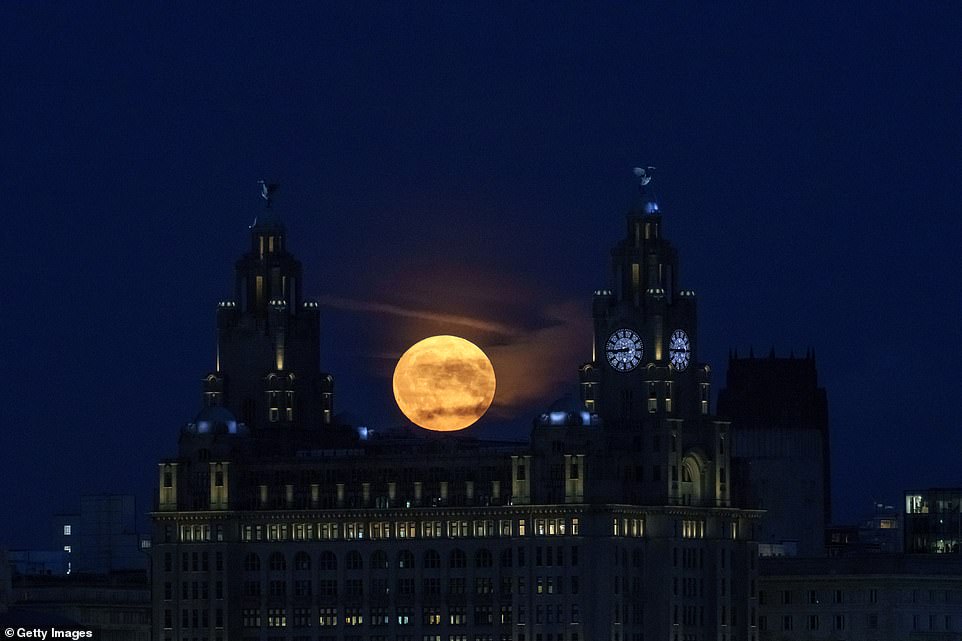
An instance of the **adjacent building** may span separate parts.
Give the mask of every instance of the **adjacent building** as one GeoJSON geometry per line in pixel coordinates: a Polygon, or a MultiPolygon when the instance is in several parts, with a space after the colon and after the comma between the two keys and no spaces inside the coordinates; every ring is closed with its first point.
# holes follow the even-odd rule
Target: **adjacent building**
{"type": "Polygon", "coordinates": [[[53,517],[52,535],[58,549],[66,553],[67,573],[104,574],[115,571],[146,570],[148,557],[142,548],[143,543],[138,533],[135,496],[130,495],[90,495],[81,497],[79,513],[60,513],[53,517]]]}
{"type": "Polygon", "coordinates": [[[10,611],[15,614],[19,626],[31,622],[30,627],[55,627],[59,629],[90,630],[97,641],[151,641],[151,594],[145,571],[130,571],[105,574],[73,574],[69,576],[43,575],[18,576],[13,581],[10,611]]]}
{"type": "Polygon", "coordinates": [[[731,436],[738,459],[736,464],[749,492],[748,504],[766,511],[758,530],[758,542],[802,556],[819,556],[825,553],[825,531],[831,520],[831,494],[828,409],[826,390],[818,384],[814,352],[810,352],[803,357],[776,357],[773,349],[767,357],[730,355],[726,385],[719,393],[718,414],[731,420],[731,436]]]}
{"type": "Polygon", "coordinates": [[[7,610],[10,603],[12,591],[12,567],[9,560],[7,549],[0,546],[0,615],[4,614],[7,610]]]}
{"type": "Polygon", "coordinates": [[[698,361],[697,296],[681,286],[678,253],[665,236],[658,202],[644,194],[626,216],[626,235],[611,252],[611,285],[594,293],[594,350],[580,372],[582,399],[561,399],[534,420],[529,443],[502,443],[445,435],[381,434],[334,420],[334,379],[319,367],[319,305],[302,294],[301,264],[290,254],[287,230],[270,204],[251,229],[251,247],[236,265],[234,295],[218,304],[216,367],[204,377],[202,410],[181,431],[176,455],[160,461],[153,525],[153,629],[157,640],[426,641],[752,641],[757,639],[755,527],[761,512],[745,508],[731,471],[733,447],[730,426],[711,412],[711,368],[698,361]]]}
{"type": "Polygon", "coordinates": [[[905,513],[904,517],[905,539],[905,551],[910,553],[941,554],[962,552],[962,488],[935,488],[921,491],[909,491],[905,493],[905,513]]]}
{"type": "Polygon", "coordinates": [[[903,514],[893,506],[876,503],[872,514],[865,517],[856,525],[832,525],[826,529],[826,551],[829,556],[845,556],[878,553],[901,553],[904,548],[903,514]]]}
{"type": "Polygon", "coordinates": [[[858,557],[789,558],[763,559],[760,566],[758,627],[760,641],[956,641],[962,637],[962,559],[931,556],[896,554],[872,554],[858,557]]]}

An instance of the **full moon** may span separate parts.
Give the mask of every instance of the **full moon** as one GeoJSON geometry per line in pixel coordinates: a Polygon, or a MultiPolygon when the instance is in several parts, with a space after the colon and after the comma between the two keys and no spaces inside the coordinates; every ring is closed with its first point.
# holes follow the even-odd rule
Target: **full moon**
{"type": "Polygon", "coordinates": [[[436,431],[457,431],[472,425],[487,411],[493,400],[496,387],[496,378],[491,362],[482,350],[471,342],[456,336],[440,335],[424,339],[411,346],[399,359],[393,375],[393,392],[399,408],[408,419],[421,427],[436,431]]]}

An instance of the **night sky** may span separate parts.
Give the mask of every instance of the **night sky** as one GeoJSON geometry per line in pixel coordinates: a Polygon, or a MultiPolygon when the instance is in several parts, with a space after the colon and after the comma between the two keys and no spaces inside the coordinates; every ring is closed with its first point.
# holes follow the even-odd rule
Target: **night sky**
{"type": "Polygon", "coordinates": [[[589,297],[607,283],[607,251],[623,235],[624,215],[636,189],[631,167],[653,164],[667,235],[681,252],[681,285],[699,293],[700,358],[714,364],[716,390],[723,386],[728,349],[785,355],[815,348],[820,379],[829,392],[836,522],[855,520],[876,500],[897,503],[904,488],[961,485],[962,425],[959,420],[962,288],[962,10],[957,3],[741,3],[657,4],[569,3],[173,4],[24,3],[6,6],[0,30],[2,157],[0,460],[0,544],[42,547],[49,515],[76,507],[81,493],[136,493],[141,510],[150,509],[158,459],[175,453],[178,431],[199,410],[201,377],[213,367],[216,301],[231,296],[233,262],[249,246],[248,226],[261,207],[256,182],[262,176],[283,183],[275,205],[287,221],[290,248],[305,265],[305,294],[323,302],[322,367],[336,375],[338,409],[382,430],[403,421],[389,390],[392,365],[407,346],[428,335],[451,332],[473,340],[491,355],[500,380],[495,406],[473,434],[526,438],[532,416],[576,382],[576,366],[590,357],[589,297]]]}

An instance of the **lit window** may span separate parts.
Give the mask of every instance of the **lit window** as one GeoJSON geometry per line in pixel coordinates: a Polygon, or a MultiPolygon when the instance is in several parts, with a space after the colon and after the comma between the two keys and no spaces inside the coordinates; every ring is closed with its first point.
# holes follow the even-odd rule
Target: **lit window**
{"type": "Polygon", "coordinates": [[[66,553],[71,553],[72,551],[72,546],[68,545],[65,545],[64,548],[63,548],[66,553]]]}
{"type": "Polygon", "coordinates": [[[71,525],[68,524],[63,526],[63,533],[66,537],[67,536],[71,535],[71,525]]]}

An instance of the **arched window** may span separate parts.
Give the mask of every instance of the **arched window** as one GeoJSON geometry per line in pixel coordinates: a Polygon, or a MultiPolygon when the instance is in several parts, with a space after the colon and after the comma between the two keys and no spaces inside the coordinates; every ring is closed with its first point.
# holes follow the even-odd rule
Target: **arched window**
{"type": "Polygon", "coordinates": [[[702,501],[703,484],[702,469],[699,459],[695,453],[690,453],[683,458],[681,468],[681,498],[682,504],[689,505],[700,505],[702,501]]]}
{"type": "Polygon", "coordinates": [[[294,560],[294,570],[311,570],[311,560],[309,555],[305,551],[300,551],[295,555],[294,560]]]}
{"type": "Polygon", "coordinates": [[[376,550],[371,557],[371,568],[377,570],[388,569],[389,563],[386,553],[382,550],[376,550]]]}
{"type": "Polygon", "coordinates": [[[413,553],[409,550],[401,550],[398,555],[398,567],[401,569],[413,569],[415,561],[413,553]]]}
{"type": "Polygon", "coordinates": [[[244,567],[245,571],[250,571],[252,572],[260,570],[260,561],[259,556],[255,553],[250,553],[246,555],[244,562],[244,567]]]}
{"type": "Polygon", "coordinates": [[[283,555],[279,552],[274,552],[269,558],[269,569],[272,571],[281,571],[286,570],[286,561],[283,555]]]}
{"type": "Polygon", "coordinates": [[[479,549],[476,554],[475,563],[477,568],[487,568],[492,567],[493,563],[492,553],[486,549],[479,549]]]}
{"type": "Polygon", "coordinates": [[[337,569],[337,560],[335,554],[330,551],[325,551],[320,554],[319,565],[321,570],[326,571],[332,571],[337,569]]]}
{"type": "Polygon", "coordinates": [[[449,559],[449,567],[454,568],[465,568],[467,564],[466,560],[466,556],[464,552],[460,549],[456,549],[451,552],[449,559]]]}
{"type": "Polygon", "coordinates": [[[347,564],[347,569],[352,570],[358,570],[363,568],[363,561],[362,557],[360,553],[356,551],[352,551],[347,554],[346,562],[347,564]]]}
{"type": "Polygon", "coordinates": [[[500,556],[500,563],[501,567],[506,568],[512,567],[513,563],[513,559],[512,548],[508,548],[503,550],[500,556]]]}
{"type": "Polygon", "coordinates": [[[433,550],[428,550],[424,556],[424,568],[433,569],[440,568],[441,564],[440,556],[437,551],[433,550]]]}

